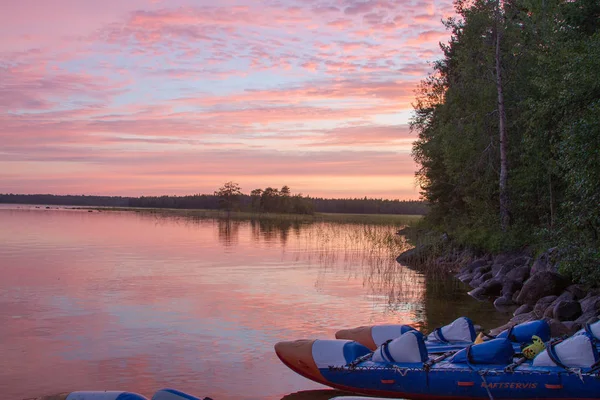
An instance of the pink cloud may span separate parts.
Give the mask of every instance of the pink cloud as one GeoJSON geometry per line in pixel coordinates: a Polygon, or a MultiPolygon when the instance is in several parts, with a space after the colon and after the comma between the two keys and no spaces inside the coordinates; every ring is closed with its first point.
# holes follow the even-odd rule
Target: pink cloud
{"type": "MultiPolygon", "coordinates": [[[[368,164],[358,166],[369,176],[387,176],[392,172],[368,167],[392,148],[408,159],[408,142],[401,124],[411,104],[419,78],[426,76],[429,62],[440,55],[437,42],[448,37],[438,20],[452,11],[451,0],[415,3],[378,0],[293,1],[289,0],[262,4],[241,0],[237,6],[223,5],[206,0],[166,2],[106,0],[98,4],[58,0],[51,5],[41,4],[33,10],[17,2],[9,3],[8,13],[0,14],[0,25],[5,39],[0,45],[0,57],[6,61],[0,66],[0,111],[0,140],[3,145],[0,162],[11,174],[0,176],[0,185],[18,182],[20,176],[28,176],[20,187],[42,185],[44,180],[27,175],[39,163],[48,162],[58,178],[47,177],[53,188],[77,187],[68,183],[68,178],[83,184],[77,168],[105,168],[88,183],[126,190],[126,181],[137,186],[170,188],[167,178],[138,180],[142,170],[162,176],[152,163],[166,167],[177,180],[173,187],[187,188],[186,179],[198,179],[200,171],[192,178],[182,171],[204,155],[212,160],[202,171],[240,171],[235,159],[260,164],[262,158],[301,149],[312,157],[327,149],[369,149],[368,164]],[[107,164],[126,172],[117,178],[106,175],[107,164]],[[169,153],[168,157],[160,160],[159,152],[169,153]],[[390,125],[380,125],[380,120],[388,120],[390,125]]],[[[264,161],[267,168],[290,172],[298,182],[309,181],[321,189],[327,185],[317,178],[331,166],[321,161],[316,169],[297,160],[313,177],[264,161]]],[[[401,176],[411,176],[415,166],[409,162],[396,165],[401,176]]],[[[265,167],[249,169],[260,176],[267,176],[265,167]]],[[[336,165],[351,165],[348,160],[339,159],[336,165]]]]}

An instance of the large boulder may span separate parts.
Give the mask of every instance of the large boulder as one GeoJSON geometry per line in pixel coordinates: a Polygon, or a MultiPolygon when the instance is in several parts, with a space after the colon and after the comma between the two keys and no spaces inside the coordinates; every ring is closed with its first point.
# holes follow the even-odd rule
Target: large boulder
{"type": "Polygon", "coordinates": [[[521,289],[524,283],[505,278],[501,281],[502,283],[502,293],[501,291],[502,296],[504,296],[512,298],[512,296],[516,291],[521,289]]]}
{"type": "Polygon", "coordinates": [[[485,294],[485,289],[481,288],[482,287],[478,287],[468,292],[468,295],[472,296],[475,299],[481,301],[483,301],[487,299],[487,297],[485,294]]]}
{"type": "Polygon", "coordinates": [[[492,266],[488,264],[481,266],[475,269],[474,272],[480,272],[483,274],[491,271],[492,270],[492,266]]]}
{"type": "Polygon", "coordinates": [[[544,271],[533,274],[525,283],[517,299],[517,304],[522,304],[526,303],[530,304],[534,304],[543,297],[547,296],[560,294],[568,285],[567,279],[556,273],[548,271],[544,271]]]}
{"type": "Polygon", "coordinates": [[[588,293],[588,292],[584,286],[579,284],[574,284],[567,287],[566,290],[567,291],[573,294],[575,300],[580,300],[586,297],[588,293]]]}
{"type": "Polygon", "coordinates": [[[493,304],[496,309],[501,312],[509,312],[513,311],[516,307],[516,305],[512,300],[510,297],[506,297],[502,296],[504,297],[499,297],[495,300],[493,304]]]}
{"type": "Polygon", "coordinates": [[[555,319],[546,319],[550,327],[550,332],[552,337],[559,337],[565,335],[569,335],[570,333],[570,329],[562,323],[559,321],[555,319]]]}
{"type": "Polygon", "coordinates": [[[474,278],[469,284],[471,287],[475,287],[476,288],[480,286],[485,282],[492,278],[492,274],[491,272],[487,272],[485,273],[484,273],[478,277],[474,278]]]}
{"type": "Polygon", "coordinates": [[[569,335],[571,335],[578,331],[582,328],[582,325],[581,324],[576,322],[577,321],[562,321],[562,324],[568,328],[569,330],[569,335]]]}
{"type": "Polygon", "coordinates": [[[502,277],[508,273],[512,268],[506,265],[502,264],[493,264],[491,268],[492,275],[495,277],[502,277]]]}
{"type": "Polygon", "coordinates": [[[517,324],[513,322],[509,322],[501,326],[494,328],[489,331],[489,335],[494,336],[496,336],[502,332],[515,326],[517,324]]]}
{"type": "Polygon", "coordinates": [[[559,296],[553,295],[549,296],[546,296],[538,300],[533,309],[534,312],[538,318],[542,318],[543,317],[546,310],[558,297],[559,296]]]}
{"type": "Polygon", "coordinates": [[[517,303],[517,299],[520,294],[520,290],[518,290],[513,293],[512,300],[514,303],[518,304],[520,303],[517,303]]]}
{"type": "Polygon", "coordinates": [[[549,305],[547,307],[543,313],[543,317],[550,318],[557,318],[554,314],[554,308],[557,303],[565,301],[570,301],[574,300],[574,297],[572,293],[566,291],[562,293],[549,305]]]}
{"type": "Polygon", "coordinates": [[[494,296],[498,296],[502,290],[502,286],[501,282],[495,279],[489,279],[478,287],[468,293],[470,295],[478,300],[482,300],[487,297],[494,296]]]}
{"type": "Polygon", "coordinates": [[[459,274],[456,276],[461,282],[465,283],[470,282],[473,278],[474,274],[469,272],[464,272],[466,273],[459,274]]]}
{"type": "Polygon", "coordinates": [[[510,322],[515,324],[519,324],[530,321],[538,319],[534,313],[532,312],[527,312],[529,313],[524,313],[517,315],[512,318],[511,318],[510,322]]]}
{"type": "Polygon", "coordinates": [[[582,315],[582,311],[580,303],[574,300],[570,300],[566,301],[560,301],[555,304],[553,311],[553,318],[562,321],[571,321],[577,318],[582,315]]]}
{"type": "Polygon", "coordinates": [[[557,272],[557,265],[554,259],[558,252],[557,248],[551,248],[537,257],[533,263],[531,270],[531,275],[544,271],[557,272]]]}
{"type": "Polygon", "coordinates": [[[525,282],[528,277],[529,279],[530,273],[530,267],[526,265],[519,267],[513,269],[506,274],[506,278],[521,282],[525,282]]]}
{"type": "Polygon", "coordinates": [[[578,323],[582,325],[583,325],[587,323],[592,323],[597,322],[598,318],[597,314],[588,312],[589,313],[584,313],[574,321],[578,323]]]}
{"type": "Polygon", "coordinates": [[[487,258],[481,258],[474,261],[468,265],[463,269],[463,272],[473,272],[478,268],[485,266],[489,264],[489,259],[487,258]]]}
{"type": "Polygon", "coordinates": [[[417,264],[421,262],[426,259],[431,250],[430,246],[426,245],[421,245],[408,250],[399,255],[396,260],[398,263],[411,265],[417,264]]]}
{"type": "Polygon", "coordinates": [[[485,289],[485,294],[489,296],[496,296],[500,295],[503,287],[502,283],[499,279],[492,278],[483,283],[480,287],[481,288],[485,289]]]}
{"type": "Polygon", "coordinates": [[[532,306],[528,304],[524,304],[519,307],[513,312],[513,316],[515,316],[533,311],[533,310],[532,306]]]}
{"type": "Polygon", "coordinates": [[[582,312],[583,313],[600,313],[600,296],[590,295],[580,301],[582,312]]]}

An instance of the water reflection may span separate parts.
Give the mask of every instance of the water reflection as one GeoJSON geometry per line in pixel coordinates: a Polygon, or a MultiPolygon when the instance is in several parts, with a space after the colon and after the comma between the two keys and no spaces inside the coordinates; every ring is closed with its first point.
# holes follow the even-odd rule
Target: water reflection
{"type": "Polygon", "coordinates": [[[266,221],[233,221],[159,217],[142,213],[93,213],[59,210],[0,210],[0,328],[2,363],[0,370],[0,393],[9,400],[59,392],[86,389],[125,389],[151,395],[158,387],[168,386],[218,399],[289,399],[295,396],[329,396],[332,391],[310,392],[322,387],[288,371],[277,359],[272,348],[274,342],[299,338],[332,337],[340,328],[379,323],[412,323],[423,327],[437,326],[465,313],[489,321],[494,314],[485,305],[472,301],[453,280],[432,279],[395,263],[395,257],[408,245],[394,234],[397,227],[266,221]]]}
{"type": "Polygon", "coordinates": [[[226,247],[232,246],[237,244],[239,239],[239,235],[240,221],[233,220],[229,219],[221,219],[217,220],[218,230],[218,238],[220,243],[226,247]]]}

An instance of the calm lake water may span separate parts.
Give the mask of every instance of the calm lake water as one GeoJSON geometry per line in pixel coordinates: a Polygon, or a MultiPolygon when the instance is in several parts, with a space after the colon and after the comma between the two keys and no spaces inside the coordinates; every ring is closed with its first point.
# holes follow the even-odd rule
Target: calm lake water
{"type": "Polygon", "coordinates": [[[396,263],[395,258],[407,245],[394,233],[399,227],[324,223],[306,224],[190,219],[131,212],[104,212],[25,206],[0,206],[0,398],[10,400],[77,390],[130,390],[150,396],[157,388],[172,387],[197,395],[223,399],[326,399],[336,394],[289,371],[277,358],[272,347],[277,341],[304,338],[332,338],[338,329],[378,323],[409,323],[425,329],[439,326],[463,315],[470,316],[476,323],[489,328],[505,322],[506,316],[496,313],[490,303],[479,303],[466,295],[467,288],[452,278],[429,278],[396,263]]]}

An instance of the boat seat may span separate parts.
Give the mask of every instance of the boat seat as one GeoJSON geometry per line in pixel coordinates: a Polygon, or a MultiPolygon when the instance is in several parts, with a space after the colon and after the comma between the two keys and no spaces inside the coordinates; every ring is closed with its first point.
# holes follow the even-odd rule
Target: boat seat
{"type": "Polygon", "coordinates": [[[479,344],[471,345],[455,354],[450,360],[451,363],[462,364],[480,364],[507,365],[513,362],[514,350],[511,341],[506,338],[498,338],[479,344]]]}
{"type": "Polygon", "coordinates": [[[434,342],[448,343],[453,342],[475,342],[476,334],[472,321],[466,317],[460,317],[448,325],[436,329],[427,336],[427,341],[434,342]]]}
{"type": "Polygon", "coordinates": [[[507,338],[513,342],[520,343],[532,343],[532,336],[537,336],[544,342],[549,341],[551,337],[549,324],[544,320],[536,320],[520,324],[515,326],[498,334],[496,338],[507,338]]]}
{"type": "Polygon", "coordinates": [[[372,361],[377,362],[412,363],[422,363],[428,360],[428,352],[425,343],[425,339],[422,333],[415,330],[410,330],[399,337],[383,344],[376,349],[372,357],[372,361]]]}
{"type": "Polygon", "coordinates": [[[565,368],[589,368],[598,364],[599,357],[597,349],[594,343],[594,339],[589,334],[585,333],[580,335],[576,335],[556,344],[548,344],[545,351],[537,355],[533,362],[533,366],[557,366],[565,368]]]}

